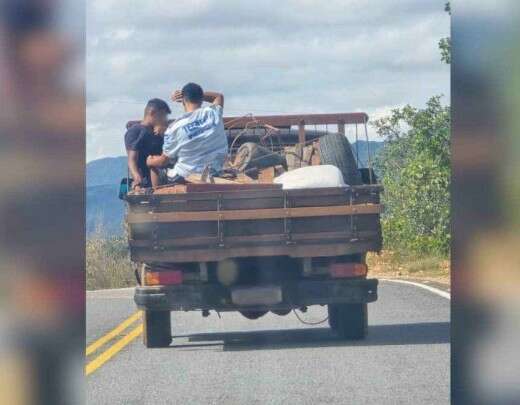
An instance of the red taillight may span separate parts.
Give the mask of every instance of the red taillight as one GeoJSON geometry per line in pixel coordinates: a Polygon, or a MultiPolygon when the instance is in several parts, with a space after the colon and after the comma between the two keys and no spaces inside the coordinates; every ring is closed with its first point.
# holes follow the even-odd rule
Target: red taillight
{"type": "Polygon", "coordinates": [[[175,285],[183,283],[183,275],[182,271],[147,271],[145,274],[145,285],[149,286],[158,285],[175,285]]]}
{"type": "Polygon", "coordinates": [[[330,265],[329,269],[331,277],[336,278],[359,277],[367,275],[367,265],[360,263],[334,263],[330,265]]]}

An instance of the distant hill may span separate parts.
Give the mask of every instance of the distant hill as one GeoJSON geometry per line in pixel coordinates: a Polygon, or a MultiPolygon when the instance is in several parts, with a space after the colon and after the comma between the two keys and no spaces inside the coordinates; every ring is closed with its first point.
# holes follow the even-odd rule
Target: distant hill
{"type": "MultiPolygon", "coordinates": [[[[90,236],[98,230],[102,230],[105,235],[112,236],[118,236],[124,234],[124,227],[125,203],[118,198],[119,186],[121,179],[127,176],[127,157],[123,157],[103,158],[89,162],[86,167],[86,222],[87,236],[90,236]]],[[[354,156],[357,156],[356,148],[359,154],[360,167],[368,167],[368,147],[374,157],[383,146],[383,142],[370,141],[368,145],[366,141],[359,141],[353,145],[354,156]]]]}
{"type": "Polygon", "coordinates": [[[124,227],[125,203],[118,198],[119,184],[111,184],[86,187],[86,228],[87,236],[91,236],[95,233],[102,232],[102,236],[119,236],[124,234],[124,227]]]}
{"type": "Polygon", "coordinates": [[[119,183],[121,179],[127,176],[127,158],[123,156],[119,157],[112,157],[95,160],[88,163],[86,167],[86,183],[87,187],[119,183]]]}
{"type": "Polygon", "coordinates": [[[86,228],[87,236],[91,236],[95,232],[101,231],[108,236],[119,236],[123,234],[124,230],[123,224],[125,209],[125,203],[118,198],[119,186],[121,179],[127,176],[127,157],[114,157],[112,158],[103,158],[89,162],[86,167],[86,228]]]}

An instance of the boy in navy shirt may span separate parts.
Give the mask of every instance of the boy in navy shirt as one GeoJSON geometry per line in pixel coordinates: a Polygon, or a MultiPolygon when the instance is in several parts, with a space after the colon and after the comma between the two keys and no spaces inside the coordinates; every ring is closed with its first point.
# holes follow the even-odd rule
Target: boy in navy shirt
{"type": "Polygon", "coordinates": [[[167,127],[168,117],[171,111],[168,105],[165,101],[158,99],[152,99],[146,105],[143,121],[130,127],[125,135],[125,145],[128,156],[128,166],[130,175],[133,180],[132,186],[134,190],[144,187],[149,187],[158,185],[159,181],[159,175],[157,170],[153,168],[149,168],[146,163],[148,157],[162,154],[164,141],[163,136],[163,129],[167,127]]]}

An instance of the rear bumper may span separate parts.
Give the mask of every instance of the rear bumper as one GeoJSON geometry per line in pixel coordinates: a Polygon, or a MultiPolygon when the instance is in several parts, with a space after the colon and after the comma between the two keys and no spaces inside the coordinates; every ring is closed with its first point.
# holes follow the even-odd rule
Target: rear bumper
{"type": "Polygon", "coordinates": [[[322,305],[334,303],[369,303],[377,300],[378,279],[355,279],[347,280],[308,281],[290,282],[280,285],[282,293],[282,302],[275,304],[265,305],[243,306],[237,305],[232,302],[230,289],[217,285],[188,285],[141,287],[136,288],[134,299],[139,309],[145,310],[182,311],[211,309],[222,311],[290,309],[313,305],[322,305]]]}

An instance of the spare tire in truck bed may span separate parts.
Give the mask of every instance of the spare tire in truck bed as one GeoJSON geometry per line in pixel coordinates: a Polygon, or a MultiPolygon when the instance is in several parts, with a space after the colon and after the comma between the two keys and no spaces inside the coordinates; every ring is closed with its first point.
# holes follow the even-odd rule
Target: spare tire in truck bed
{"type": "Polygon", "coordinates": [[[253,168],[261,169],[278,165],[286,167],[287,163],[285,157],[277,153],[275,153],[267,148],[252,142],[246,142],[238,150],[234,162],[234,166],[241,171],[253,168]]]}
{"type": "Polygon", "coordinates": [[[319,144],[320,148],[320,161],[322,165],[333,165],[339,168],[343,175],[345,183],[349,185],[361,185],[362,181],[350,143],[344,134],[336,133],[330,133],[320,138],[319,144]]]}

